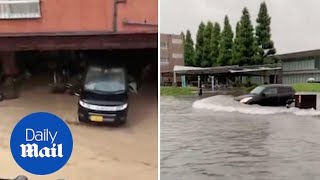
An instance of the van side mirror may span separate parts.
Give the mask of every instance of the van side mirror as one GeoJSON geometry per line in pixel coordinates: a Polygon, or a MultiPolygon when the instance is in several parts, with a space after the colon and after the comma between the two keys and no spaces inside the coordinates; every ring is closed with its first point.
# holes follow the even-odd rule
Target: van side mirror
{"type": "Polygon", "coordinates": [[[129,84],[129,90],[132,92],[137,94],[138,93],[137,90],[137,83],[136,82],[132,82],[130,83],[129,84]]]}
{"type": "Polygon", "coordinates": [[[266,97],[266,95],[263,91],[261,94],[261,96],[266,97]]]}

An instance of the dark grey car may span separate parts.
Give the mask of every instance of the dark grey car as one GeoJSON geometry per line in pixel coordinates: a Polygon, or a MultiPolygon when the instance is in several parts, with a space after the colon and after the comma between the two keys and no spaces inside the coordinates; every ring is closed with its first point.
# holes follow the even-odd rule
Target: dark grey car
{"type": "Polygon", "coordinates": [[[294,99],[295,95],[295,91],[292,86],[288,85],[278,84],[275,84],[271,85],[263,85],[259,86],[254,89],[248,94],[236,97],[235,100],[242,102],[240,103],[249,104],[258,104],[264,106],[286,106],[288,103],[288,101],[292,101],[294,99]]]}

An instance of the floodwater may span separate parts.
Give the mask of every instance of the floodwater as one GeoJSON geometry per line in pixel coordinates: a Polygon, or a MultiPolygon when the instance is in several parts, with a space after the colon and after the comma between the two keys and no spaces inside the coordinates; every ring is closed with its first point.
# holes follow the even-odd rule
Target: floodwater
{"type": "MultiPolygon", "coordinates": [[[[258,180],[307,180],[320,179],[320,107],[315,110],[302,110],[294,108],[287,109],[286,107],[263,107],[256,105],[245,105],[233,100],[232,96],[226,96],[220,95],[202,99],[196,97],[188,98],[161,97],[161,157],[160,168],[162,180],[210,180],[215,179],[258,180]]],[[[318,94],[318,102],[320,102],[319,96],[318,94]]]]}
{"type": "Polygon", "coordinates": [[[158,124],[157,117],[157,84],[144,85],[138,95],[131,95],[130,100],[130,107],[128,117],[128,123],[122,127],[108,127],[96,125],[79,124],[76,117],[77,109],[77,102],[78,98],[74,96],[48,93],[47,81],[35,80],[22,87],[23,91],[19,99],[11,100],[0,102],[0,177],[12,178],[20,174],[24,174],[32,180],[42,180],[46,179],[51,180],[59,179],[72,180],[104,179],[135,180],[152,180],[157,179],[157,164],[158,160],[157,151],[158,146],[157,129],[158,124]],[[16,123],[22,118],[30,113],[40,111],[50,112],[59,116],[67,122],[72,132],[74,141],[74,146],[73,153],[68,163],[62,169],[55,173],[47,176],[38,176],[32,175],[26,172],[19,167],[14,160],[10,152],[10,135],[16,123]]]}

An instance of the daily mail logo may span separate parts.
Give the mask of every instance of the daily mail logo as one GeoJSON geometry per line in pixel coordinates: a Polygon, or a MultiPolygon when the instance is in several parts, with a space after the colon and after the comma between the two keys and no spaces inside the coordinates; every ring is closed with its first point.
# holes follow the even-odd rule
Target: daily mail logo
{"type": "Polygon", "coordinates": [[[32,129],[28,128],[27,128],[25,132],[26,136],[25,135],[26,142],[35,142],[33,141],[40,142],[49,142],[51,143],[51,147],[44,147],[39,149],[39,148],[38,144],[34,143],[22,144],[20,145],[21,149],[21,157],[25,158],[29,157],[30,158],[39,158],[37,157],[43,158],[47,157],[48,158],[54,158],[58,157],[62,158],[63,156],[63,144],[58,144],[54,143],[58,133],[57,131],[53,133],[48,129],[44,129],[42,133],[42,131],[36,131],[32,129]]]}
{"type": "Polygon", "coordinates": [[[38,175],[45,175],[53,173],[62,168],[68,161],[72,153],[73,147],[73,138],[70,130],[64,121],[55,115],[48,113],[41,112],[39,113],[34,113],[27,116],[18,122],[11,135],[10,146],[13,157],[19,166],[30,173],[38,175]]]}

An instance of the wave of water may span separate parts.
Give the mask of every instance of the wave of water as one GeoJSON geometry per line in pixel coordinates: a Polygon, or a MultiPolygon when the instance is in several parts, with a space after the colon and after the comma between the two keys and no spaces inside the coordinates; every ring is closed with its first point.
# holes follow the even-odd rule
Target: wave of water
{"type": "MultiPolygon", "coordinates": [[[[195,101],[192,106],[193,108],[198,109],[204,109],[223,112],[237,112],[245,114],[262,115],[274,114],[285,113],[290,113],[301,116],[320,116],[320,112],[319,110],[309,109],[300,109],[293,107],[289,108],[283,107],[271,107],[255,105],[246,105],[234,100],[232,96],[221,95],[217,95],[217,96],[210,97],[195,101]]],[[[318,106],[317,109],[319,109],[318,106]]]]}

